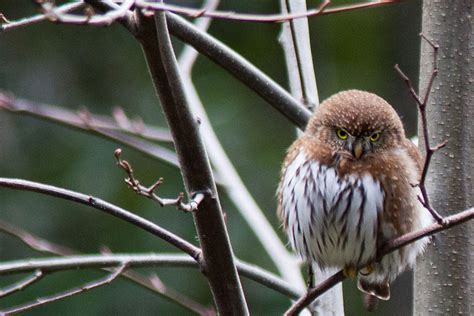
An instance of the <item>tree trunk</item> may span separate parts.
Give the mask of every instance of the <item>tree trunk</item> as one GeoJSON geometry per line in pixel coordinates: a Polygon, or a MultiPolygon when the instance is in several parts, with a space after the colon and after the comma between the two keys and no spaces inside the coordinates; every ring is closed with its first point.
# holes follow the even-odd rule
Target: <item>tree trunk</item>
{"type": "MultiPolygon", "coordinates": [[[[425,0],[423,6],[422,33],[440,46],[438,60],[439,75],[434,84],[427,111],[430,137],[433,146],[448,139],[448,146],[434,154],[427,182],[427,187],[433,205],[443,216],[466,209],[474,204],[474,148],[472,142],[474,138],[474,43],[473,4],[472,0],[439,1],[425,0]]],[[[434,246],[430,246],[423,259],[417,265],[415,277],[415,315],[447,314],[452,315],[473,315],[473,282],[474,244],[471,239],[474,232],[474,226],[470,223],[439,233],[435,238],[434,246]]],[[[424,93],[433,68],[433,49],[428,45],[422,42],[420,70],[420,92],[424,93]]]]}

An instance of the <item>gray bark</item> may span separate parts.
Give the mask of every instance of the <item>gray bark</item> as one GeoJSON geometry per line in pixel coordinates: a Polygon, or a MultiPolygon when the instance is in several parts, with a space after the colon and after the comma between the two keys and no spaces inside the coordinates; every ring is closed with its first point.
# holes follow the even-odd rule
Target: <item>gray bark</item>
{"type": "MultiPolygon", "coordinates": [[[[430,137],[433,146],[447,139],[449,142],[447,147],[436,153],[433,157],[427,181],[427,187],[433,205],[443,216],[466,209],[474,204],[474,148],[471,142],[474,138],[474,43],[473,4],[472,0],[441,1],[424,0],[422,32],[440,46],[438,61],[439,74],[434,84],[427,112],[430,137]]],[[[472,239],[474,228],[471,222],[442,232],[436,236],[434,245],[429,248],[423,259],[417,265],[415,276],[415,315],[431,315],[435,314],[452,315],[474,315],[473,273],[472,266],[474,262],[474,245],[472,239]]],[[[433,51],[426,43],[422,43],[420,69],[420,89],[423,93],[432,71],[433,63],[433,51]]]]}

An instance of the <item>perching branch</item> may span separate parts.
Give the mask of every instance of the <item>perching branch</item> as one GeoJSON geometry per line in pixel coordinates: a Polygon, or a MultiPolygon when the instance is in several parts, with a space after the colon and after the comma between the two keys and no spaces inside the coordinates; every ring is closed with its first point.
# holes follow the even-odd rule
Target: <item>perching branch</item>
{"type": "Polygon", "coordinates": [[[404,81],[410,93],[418,105],[423,133],[424,146],[425,152],[425,157],[422,169],[421,177],[418,186],[420,189],[422,196],[419,200],[423,205],[432,215],[438,223],[443,224],[444,220],[443,218],[431,205],[428,194],[426,189],[425,182],[432,156],[438,150],[446,146],[447,140],[433,147],[430,144],[428,129],[428,124],[426,116],[426,110],[428,101],[434,81],[438,73],[437,60],[439,46],[435,44],[422,34],[420,34],[421,38],[427,42],[433,49],[433,68],[424,97],[422,99],[415,90],[410,79],[405,75],[398,65],[395,65],[395,69],[404,81]]]}
{"type": "Polygon", "coordinates": [[[198,193],[194,196],[192,200],[187,203],[183,203],[184,194],[180,193],[177,198],[173,199],[167,198],[162,198],[155,194],[156,189],[162,184],[164,180],[160,177],[156,182],[149,187],[142,186],[139,181],[135,178],[133,170],[131,164],[127,161],[121,159],[122,150],[120,148],[115,150],[114,155],[117,161],[117,165],[123,169],[127,173],[128,177],[124,180],[130,188],[135,192],[140,195],[144,196],[158,203],[161,207],[171,205],[175,205],[177,209],[186,212],[193,212],[198,210],[199,203],[204,199],[204,194],[198,193]]]}
{"type": "Polygon", "coordinates": [[[50,296],[42,297],[38,298],[31,302],[10,308],[0,311],[0,315],[9,314],[9,315],[13,314],[26,311],[36,307],[54,302],[63,299],[88,291],[101,286],[109,284],[112,282],[124,272],[127,267],[127,263],[122,263],[119,267],[108,275],[103,278],[90,282],[84,285],[67,290],[63,292],[57,293],[50,296]]]}
{"type": "MultiPolygon", "coordinates": [[[[420,230],[413,232],[404,235],[389,241],[380,249],[380,256],[375,260],[378,261],[384,256],[390,253],[422,238],[427,237],[461,224],[474,218],[474,208],[471,208],[457,214],[450,216],[444,218],[446,224],[441,224],[435,223],[420,230]]],[[[300,312],[313,301],[328,290],[346,278],[342,270],[341,270],[335,274],[318,286],[310,290],[293,305],[285,314],[285,316],[297,315],[300,312]]]]}

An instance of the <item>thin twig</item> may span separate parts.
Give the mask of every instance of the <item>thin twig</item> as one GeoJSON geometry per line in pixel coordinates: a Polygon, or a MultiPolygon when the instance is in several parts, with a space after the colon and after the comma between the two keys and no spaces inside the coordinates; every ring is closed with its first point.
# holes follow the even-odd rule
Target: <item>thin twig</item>
{"type": "Polygon", "coordinates": [[[104,14],[97,15],[89,6],[82,15],[74,14],[69,14],[58,10],[59,8],[55,6],[53,2],[46,1],[36,2],[40,7],[47,19],[56,23],[85,25],[104,26],[108,26],[117,20],[123,18],[129,11],[134,4],[136,0],[124,0],[116,9],[109,11],[104,14]]]}
{"type": "Polygon", "coordinates": [[[84,285],[67,290],[63,292],[58,293],[48,296],[38,298],[34,301],[28,303],[13,307],[0,311],[0,314],[13,314],[26,311],[34,308],[73,296],[101,286],[109,284],[122,274],[127,267],[127,263],[125,262],[120,265],[116,270],[112,272],[108,275],[103,278],[87,283],[84,285]]]}
{"type": "Polygon", "coordinates": [[[331,1],[325,0],[315,9],[311,9],[303,12],[284,14],[243,14],[231,11],[215,11],[200,9],[189,8],[181,6],[147,1],[140,0],[136,0],[135,4],[136,6],[147,10],[160,11],[166,11],[194,18],[201,17],[206,17],[218,19],[231,20],[243,22],[274,23],[281,23],[296,19],[343,12],[397,3],[404,1],[405,0],[386,0],[365,2],[341,6],[337,6],[333,8],[329,7],[331,1]]]}
{"type": "MultiPolygon", "coordinates": [[[[445,224],[434,223],[418,231],[412,232],[391,240],[381,247],[380,252],[379,250],[380,255],[374,262],[379,261],[384,256],[400,248],[416,241],[422,238],[427,237],[439,232],[461,224],[467,221],[474,219],[474,207],[451,216],[445,217],[445,224]]],[[[289,316],[296,315],[318,297],[338,283],[344,280],[345,277],[342,270],[341,270],[315,288],[311,289],[293,305],[291,307],[285,314],[285,316],[289,316]]]]}
{"type": "Polygon", "coordinates": [[[144,196],[151,199],[156,202],[162,207],[172,205],[176,206],[178,210],[186,212],[193,212],[198,210],[199,203],[204,199],[205,195],[202,193],[196,193],[188,203],[183,203],[184,195],[183,193],[180,193],[177,198],[173,199],[167,198],[162,198],[158,196],[155,192],[164,180],[160,177],[155,183],[148,187],[146,187],[140,184],[139,180],[137,180],[135,176],[131,165],[128,161],[121,159],[122,150],[119,148],[114,151],[114,155],[117,161],[117,165],[123,169],[127,173],[128,177],[124,180],[130,188],[135,192],[140,195],[144,196]]]}
{"type": "Polygon", "coordinates": [[[44,275],[42,271],[39,269],[34,272],[34,273],[19,281],[9,286],[2,289],[0,289],[0,298],[1,298],[22,290],[35,283],[42,279],[44,275]]]}
{"type": "MultiPolygon", "coordinates": [[[[12,21],[7,20],[1,13],[2,18],[0,21],[0,32],[14,30],[23,27],[27,26],[43,21],[48,20],[48,17],[44,14],[39,14],[34,16],[12,21]]],[[[58,7],[57,6],[55,10],[57,14],[62,14],[82,8],[85,4],[81,2],[75,2],[73,3],[68,3],[58,7]]]]}
{"type": "Polygon", "coordinates": [[[427,42],[433,49],[433,69],[423,99],[421,99],[419,95],[415,90],[411,81],[405,73],[400,69],[399,64],[395,65],[396,70],[405,83],[410,93],[416,102],[420,113],[421,123],[423,134],[425,157],[418,186],[421,192],[421,197],[417,197],[422,204],[432,215],[435,220],[440,224],[446,223],[443,218],[431,205],[425,184],[426,179],[432,157],[435,152],[447,145],[447,140],[433,147],[430,144],[428,129],[428,124],[426,116],[426,109],[434,81],[438,73],[437,62],[439,46],[435,44],[422,34],[420,34],[421,38],[427,42]]]}

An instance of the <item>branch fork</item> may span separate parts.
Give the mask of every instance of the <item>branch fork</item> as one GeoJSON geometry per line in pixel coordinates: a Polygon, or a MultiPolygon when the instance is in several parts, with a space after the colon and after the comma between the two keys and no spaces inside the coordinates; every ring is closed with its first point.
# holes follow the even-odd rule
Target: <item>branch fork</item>
{"type": "Polygon", "coordinates": [[[428,101],[434,81],[438,73],[437,59],[439,46],[426,37],[423,33],[420,33],[420,37],[428,43],[433,48],[433,69],[423,99],[420,96],[416,91],[410,79],[400,68],[398,64],[395,65],[395,69],[405,83],[410,93],[416,102],[419,110],[423,133],[423,137],[425,152],[425,157],[421,174],[420,180],[417,186],[420,188],[421,194],[422,195],[417,197],[420,202],[431,214],[438,224],[445,226],[447,224],[446,220],[431,206],[425,184],[426,178],[431,160],[432,156],[434,153],[447,145],[448,141],[446,140],[432,147],[429,140],[426,112],[428,101]]]}
{"type": "Polygon", "coordinates": [[[199,192],[193,195],[192,199],[187,203],[183,203],[184,193],[181,192],[176,198],[163,198],[158,196],[155,192],[164,181],[165,180],[161,177],[151,185],[147,187],[140,184],[139,180],[135,177],[133,169],[131,165],[128,161],[121,159],[122,150],[119,148],[114,151],[114,155],[117,161],[117,165],[125,171],[128,176],[125,180],[125,183],[136,193],[151,199],[156,202],[162,207],[170,205],[175,205],[177,209],[188,213],[197,211],[200,203],[206,195],[202,192],[199,192]]]}

